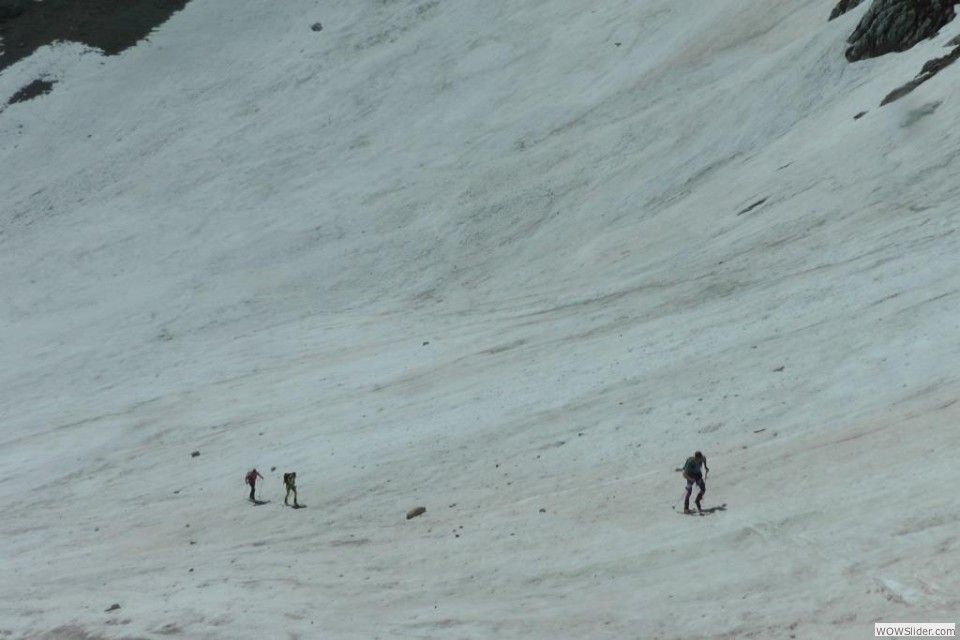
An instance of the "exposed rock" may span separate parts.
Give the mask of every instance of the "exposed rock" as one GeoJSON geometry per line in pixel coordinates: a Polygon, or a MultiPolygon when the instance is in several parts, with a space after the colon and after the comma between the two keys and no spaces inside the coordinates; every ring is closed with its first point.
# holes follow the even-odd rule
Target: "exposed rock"
{"type": "Polygon", "coordinates": [[[426,508],[421,506],[413,509],[409,511],[406,515],[406,519],[411,519],[420,516],[426,512],[426,508]]]}
{"type": "Polygon", "coordinates": [[[9,99],[8,105],[27,101],[50,92],[56,81],[41,79],[37,79],[22,88],[9,99]]]}
{"type": "Polygon", "coordinates": [[[919,75],[924,75],[929,74],[930,76],[934,75],[960,58],[960,45],[958,45],[952,52],[945,56],[927,61],[922,68],[919,75]]]}
{"type": "Polygon", "coordinates": [[[898,87],[884,97],[880,104],[881,107],[900,99],[901,98],[910,93],[924,82],[918,78],[898,87]]]}
{"type": "Polygon", "coordinates": [[[322,31],[323,27],[321,23],[317,22],[318,23],[314,23],[311,27],[311,31],[318,32],[322,31]]]}
{"type": "Polygon", "coordinates": [[[922,40],[935,36],[941,28],[954,18],[955,14],[952,0],[874,0],[848,41],[851,45],[846,52],[846,58],[851,62],[879,56],[887,53],[907,50],[922,40]]]}
{"type": "Polygon", "coordinates": [[[861,111],[854,116],[854,119],[857,120],[861,118],[868,113],[866,112],[868,111],[861,111]]]}
{"type": "Polygon", "coordinates": [[[960,35],[957,35],[945,44],[946,47],[955,46],[960,46],[960,35]]]}
{"type": "Polygon", "coordinates": [[[0,0],[0,22],[16,17],[23,13],[26,4],[26,0],[0,0]]]}
{"type": "Polygon", "coordinates": [[[105,612],[110,612],[115,611],[120,609],[121,607],[119,604],[115,603],[105,610],[105,612]]]}
{"type": "Polygon", "coordinates": [[[919,86],[933,77],[940,71],[955,62],[960,56],[960,46],[958,46],[949,54],[942,57],[930,60],[924,64],[920,72],[914,79],[891,92],[881,101],[880,107],[900,99],[911,92],[919,86]]]}
{"type": "Polygon", "coordinates": [[[3,45],[0,49],[0,70],[5,68],[30,55],[40,47],[58,41],[80,42],[92,48],[97,48],[107,55],[114,55],[132,46],[147,36],[150,32],[169,18],[171,14],[182,9],[189,0],[0,0],[0,13],[7,15],[22,9],[13,19],[0,20],[4,28],[3,45]]]}
{"type": "Polygon", "coordinates": [[[193,451],[190,456],[195,458],[200,456],[200,452],[198,451],[193,451]]]}
{"type": "Polygon", "coordinates": [[[855,8],[862,3],[862,0],[840,0],[836,6],[835,6],[830,15],[829,20],[832,20],[855,8]]]}

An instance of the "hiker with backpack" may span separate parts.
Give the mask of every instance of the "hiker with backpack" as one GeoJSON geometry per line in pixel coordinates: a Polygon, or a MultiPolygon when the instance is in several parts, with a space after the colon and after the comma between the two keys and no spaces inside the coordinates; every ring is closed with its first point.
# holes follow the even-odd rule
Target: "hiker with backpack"
{"type": "Polygon", "coordinates": [[[296,472],[290,472],[285,474],[284,472],[283,479],[286,490],[286,494],[284,504],[289,506],[288,502],[291,492],[293,495],[294,503],[293,508],[300,508],[297,498],[296,479],[296,472]]]}
{"type": "Polygon", "coordinates": [[[683,469],[683,475],[687,482],[685,491],[684,502],[684,514],[691,514],[689,503],[694,483],[699,487],[699,492],[695,500],[695,505],[698,511],[701,511],[701,501],[706,491],[705,482],[705,476],[701,471],[701,465],[707,474],[710,471],[707,465],[705,456],[698,450],[693,456],[688,458],[685,463],[683,469]]]}

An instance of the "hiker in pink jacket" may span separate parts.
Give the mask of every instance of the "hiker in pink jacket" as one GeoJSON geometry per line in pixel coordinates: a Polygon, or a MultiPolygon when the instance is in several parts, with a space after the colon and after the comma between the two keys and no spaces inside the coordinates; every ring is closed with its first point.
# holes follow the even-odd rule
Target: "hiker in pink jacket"
{"type": "Polygon", "coordinates": [[[254,468],[246,474],[245,479],[246,483],[250,486],[250,491],[249,498],[251,502],[256,502],[255,494],[256,482],[257,478],[263,479],[263,476],[254,468]]]}

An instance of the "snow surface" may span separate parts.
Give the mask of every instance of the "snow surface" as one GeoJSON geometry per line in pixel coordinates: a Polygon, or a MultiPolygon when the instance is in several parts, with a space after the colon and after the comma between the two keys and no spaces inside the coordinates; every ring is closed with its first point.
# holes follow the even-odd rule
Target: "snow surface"
{"type": "Polygon", "coordinates": [[[58,80],[53,93],[0,112],[0,389],[0,541],[0,638],[864,638],[875,621],[957,622],[960,609],[958,466],[960,403],[959,88],[953,66],[897,103],[878,109],[879,100],[941,54],[960,22],[906,53],[848,65],[843,42],[869,4],[827,23],[831,3],[796,0],[525,0],[283,0],[194,0],[140,45],[114,58],[68,43],[46,48],[0,73],[0,98],[40,76],[58,80]],[[707,517],[680,517],[680,464],[700,448],[711,467],[705,506],[728,505],[707,517]],[[305,511],[283,508],[280,475],[296,469],[305,511]],[[260,508],[247,504],[241,477],[255,465],[266,475],[260,508]],[[407,510],[423,505],[427,514],[406,521],[407,510]]]}

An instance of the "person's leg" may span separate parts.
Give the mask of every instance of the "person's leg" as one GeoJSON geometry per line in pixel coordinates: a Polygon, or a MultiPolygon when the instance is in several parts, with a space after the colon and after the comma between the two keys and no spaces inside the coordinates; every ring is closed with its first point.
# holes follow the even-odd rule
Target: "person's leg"
{"type": "Polygon", "coordinates": [[[251,482],[250,487],[250,491],[249,498],[252,502],[256,500],[255,495],[255,484],[251,482]]]}
{"type": "Polygon", "coordinates": [[[684,510],[687,511],[689,510],[689,501],[692,493],[693,481],[688,479],[687,481],[685,493],[684,498],[684,510]]]}
{"type": "Polygon", "coordinates": [[[698,510],[700,510],[701,506],[701,501],[705,493],[706,489],[704,480],[700,477],[697,482],[699,488],[699,492],[695,500],[695,503],[698,510]]]}
{"type": "Polygon", "coordinates": [[[299,505],[297,495],[297,491],[296,487],[293,487],[292,492],[293,490],[294,503],[294,507],[299,507],[299,505]]]}

